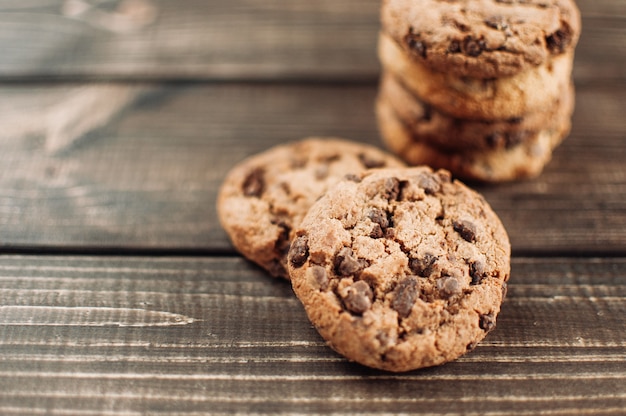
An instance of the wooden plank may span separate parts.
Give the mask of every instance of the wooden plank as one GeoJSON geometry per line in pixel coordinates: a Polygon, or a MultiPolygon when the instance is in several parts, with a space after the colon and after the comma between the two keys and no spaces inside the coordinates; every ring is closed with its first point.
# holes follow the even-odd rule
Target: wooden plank
{"type": "MultiPolygon", "coordinates": [[[[205,80],[280,79],[311,79],[374,80],[378,75],[379,67],[375,49],[379,22],[378,15],[380,0],[329,0],[312,2],[305,0],[276,0],[260,2],[249,0],[186,0],[183,8],[176,2],[161,0],[129,0],[98,2],[82,0],[33,0],[17,5],[10,1],[0,2],[0,48],[4,52],[0,64],[0,77],[3,81],[47,78],[78,79],[201,79],[205,80]]],[[[620,0],[580,0],[584,30],[578,49],[574,75],[579,81],[624,79],[626,64],[626,11],[620,0]]]]}
{"type": "MultiPolygon", "coordinates": [[[[71,141],[59,151],[50,152],[46,146],[45,121],[50,108],[57,108],[77,86],[72,85],[3,87],[0,91],[0,122],[4,126],[0,136],[0,201],[1,247],[7,250],[37,249],[124,250],[185,250],[229,252],[231,247],[216,218],[215,201],[217,189],[227,171],[246,156],[280,143],[313,135],[330,135],[380,145],[373,112],[375,86],[225,84],[195,85],[165,86],[113,117],[107,124],[71,141]]],[[[515,253],[624,253],[626,249],[626,135],[626,123],[621,110],[626,84],[607,87],[580,85],[572,134],[556,152],[553,160],[539,179],[497,186],[473,186],[486,196],[507,227],[515,253]]]]}
{"type": "Polygon", "coordinates": [[[5,414],[142,414],[153,412],[174,414],[246,412],[264,414],[344,413],[483,414],[536,414],[541,411],[553,414],[620,414],[626,404],[626,341],[622,335],[626,322],[626,258],[601,259],[553,258],[548,259],[514,258],[509,293],[495,330],[470,354],[444,366],[399,375],[372,370],[348,362],[327,348],[309,323],[286,281],[273,279],[239,258],[187,258],[0,256],[0,413],[5,414]]]}

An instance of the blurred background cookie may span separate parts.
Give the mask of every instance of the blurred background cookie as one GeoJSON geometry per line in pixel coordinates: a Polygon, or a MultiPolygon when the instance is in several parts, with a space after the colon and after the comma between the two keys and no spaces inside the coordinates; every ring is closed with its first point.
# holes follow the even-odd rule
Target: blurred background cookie
{"type": "Polygon", "coordinates": [[[575,98],[571,74],[575,49],[581,30],[580,15],[574,0],[525,1],[521,2],[488,0],[443,2],[431,0],[384,0],[381,9],[381,29],[378,47],[379,59],[383,67],[377,105],[380,132],[386,145],[411,165],[425,163],[440,168],[445,168],[461,178],[491,182],[508,181],[538,176],[549,161],[553,150],[569,134],[575,98]]]}

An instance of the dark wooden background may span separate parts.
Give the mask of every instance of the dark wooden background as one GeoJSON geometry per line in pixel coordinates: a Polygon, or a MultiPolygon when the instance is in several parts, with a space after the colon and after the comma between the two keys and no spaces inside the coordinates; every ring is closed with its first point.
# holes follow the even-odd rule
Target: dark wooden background
{"type": "Polygon", "coordinates": [[[215,193],[227,170],[241,158],[280,143],[313,135],[334,135],[381,146],[372,109],[380,70],[375,53],[379,1],[347,0],[157,0],[30,0],[0,2],[0,415],[279,414],[336,413],[514,415],[626,414],[626,4],[621,0],[580,0],[584,24],[573,70],[578,95],[571,136],[559,147],[544,174],[535,180],[494,186],[472,185],[486,196],[509,230],[513,250],[511,286],[496,328],[474,352],[444,366],[403,374],[382,373],[350,363],[327,348],[307,320],[287,282],[274,280],[236,254],[216,220],[215,193]]]}

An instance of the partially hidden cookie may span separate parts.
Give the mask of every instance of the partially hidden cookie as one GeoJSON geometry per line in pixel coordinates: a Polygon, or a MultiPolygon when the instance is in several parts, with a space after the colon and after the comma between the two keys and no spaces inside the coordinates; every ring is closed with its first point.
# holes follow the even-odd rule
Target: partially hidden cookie
{"type": "Polygon", "coordinates": [[[423,101],[454,117],[466,119],[487,120],[498,120],[522,117],[531,112],[549,111],[555,101],[570,84],[574,56],[573,52],[561,54],[550,58],[542,64],[511,76],[483,79],[459,76],[450,71],[446,72],[435,71],[418,61],[412,60],[400,46],[388,35],[381,33],[379,37],[378,53],[383,66],[401,81],[410,90],[423,101]]]}
{"type": "Polygon", "coordinates": [[[552,157],[554,149],[561,143],[570,131],[571,123],[568,118],[561,124],[538,131],[514,147],[486,150],[464,151],[447,151],[423,141],[412,132],[410,127],[403,122],[388,103],[378,100],[376,110],[379,128],[383,141],[392,152],[399,156],[410,165],[428,165],[435,168],[442,168],[451,171],[455,176],[467,180],[486,182],[502,182],[533,178],[539,175],[552,157]]]}
{"type": "Polygon", "coordinates": [[[273,276],[288,278],[286,267],[287,252],[296,227],[312,205],[328,188],[346,176],[355,175],[369,168],[398,167],[405,166],[403,162],[383,151],[370,145],[334,138],[309,138],[299,141],[277,146],[242,161],[231,170],[224,180],[218,195],[217,208],[220,221],[236,249],[246,257],[263,267],[273,276]]]}
{"type": "Polygon", "coordinates": [[[475,347],[494,327],[506,289],[510,271],[510,246],[507,234],[500,220],[481,196],[454,179],[445,171],[434,171],[427,167],[383,169],[365,172],[358,178],[341,181],[314,204],[299,226],[289,252],[289,267],[293,289],[303,305],[310,320],[331,347],[349,359],[371,367],[397,372],[438,365],[457,358],[475,347]]]}
{"type": "Polygon", "coordinates": [[[574,0],[456,0],[452,1],[430,0],[383,0],[381,8],[382,29],[397,43],[403,52],[421,65],[435,71],[452,73],[458,76],[484,79],[514,76],[535,67],[542,66],[563,55],[572,54],[581,32],[581,19],[579,10],[574,0]]]}
{"type": "Polygon", "coordinates": [[[378,100],[382,102],[381,105],[389,105],[418,141],[442,150],[450,152],[511,149],[523,143],[535,140],[539,132],[548,130],[566,131],[570,125],[574,104],[574,88],[569,84],[565,89],[546,111],[536,111],[520,117],[502,120],[470,120],[453,117],[422,101],[408,90],[397,78],[385,70],[381,77],[378,100]]]}

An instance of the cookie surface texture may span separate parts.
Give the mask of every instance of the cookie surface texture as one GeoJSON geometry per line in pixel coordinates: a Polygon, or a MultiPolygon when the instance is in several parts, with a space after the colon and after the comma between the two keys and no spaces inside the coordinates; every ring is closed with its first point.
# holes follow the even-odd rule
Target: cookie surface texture
{"type": "Polygon", "coordinates": [[[536,66],[544,64],[551,58],[572,52],[578,40],[581,29],[580,13],[574,0],[383,0],[381,10],[382,29],[390,35],[414,59],[436,71],[453,72],[457,75],[483,79],[514,75],[536,66]]]}
{"type": "Polygon", "coordinates": [[[289,252],[289,265],[294,291],[303,304],[309,318],[331,347],[349,359],[374,368],[397,372],[438,365],[457,358],[473,348],[495,325],[510,274],[510,246],[507,234],[499,219],[482,197],[458,181],[453,181],[447,171],[433,171],[427,167],[368,171],[353,181],[345,180],[333,187],[311,209],[300,225],[289,252]]]}
{"type": "Polygon", "coordinates": [[[249,259],[257,263],[274,276],[288,278],[286,270],[286,257],[294,230],[314,202],[331,186],[348,175],[355,175],[368,168],[395,167],[405,166],[398,159],[375,147],[337,138],[311,138],[277,146],[242,161],[229,172],[223,182],[218,195],[217,208],[220,221],[236,249],[249,259]]]}

